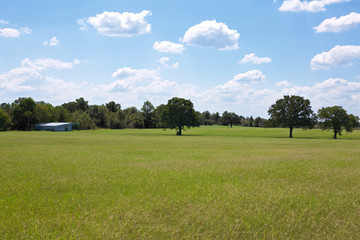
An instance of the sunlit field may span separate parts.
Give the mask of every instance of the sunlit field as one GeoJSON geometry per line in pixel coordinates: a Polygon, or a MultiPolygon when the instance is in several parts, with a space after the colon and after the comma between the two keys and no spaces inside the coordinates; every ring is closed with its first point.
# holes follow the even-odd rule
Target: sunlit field
{"type": "Polygon", "coordinates": [[[0,239],[360,239],[360,131],[356,130],[351,134],[345,134],[336,140],[332,140],[332,132],[317,130],[294,130],[292,139],[288,138],[288,129],[273,129],[237,127],[231,128],[215,126],[196,128],[183,132],[184,136],[175,136],[175,130],[150,129],[99,130],[64,132],[0,132],[0,239]]]}

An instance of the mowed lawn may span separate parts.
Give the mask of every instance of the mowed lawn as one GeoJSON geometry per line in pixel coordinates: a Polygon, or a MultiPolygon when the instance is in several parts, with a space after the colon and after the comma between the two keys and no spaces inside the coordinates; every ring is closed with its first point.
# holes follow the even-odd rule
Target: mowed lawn
{"type": "Polygon", "coordinates": [[[183,136],[175,136],[175,130],[138,130],[134,129],[61,132],[0,132],[0,239],[360,239],[360,131],[356,130],[351,134],[345,134],[336,140],[331,139],[333,133],[319,130],[295,130],[293,139],[288,138],[288,129],[202,127],[185,131],[183,136]]]}

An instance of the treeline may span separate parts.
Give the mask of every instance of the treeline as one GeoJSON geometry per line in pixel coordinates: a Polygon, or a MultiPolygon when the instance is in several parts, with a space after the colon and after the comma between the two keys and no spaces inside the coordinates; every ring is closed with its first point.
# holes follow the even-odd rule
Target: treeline
{"type": "MultiPolygon", "coordinates": [[[[89,105],[87,101],[82,97],[70,102],[65,103],[60,106],[54,106],[43,101],[36,102],[31,98],[19,98],[12,103],[2,103],[0,106],[0,130],[32,130],[35,124],[50,122],[75,122],[80,124],[80,129],[85,129],[108,128],[112,129],[133,128],[164,128],[161,118],[166,108],[165,104],[154,107],[152,103],[148,101],[144,102],[142,108],[131,107],[122,109],[120,104],[113,101],[100,105],[89,105]]],[[[201,112],[196,112],[201,125],[226,125],[230,127],[237,125],[252,127],[263,127],[266,120],[259,117],[245,117],[232,112],[225,111],[221,114],[217,112],[212,114],[208,111],[201,112]]]]}

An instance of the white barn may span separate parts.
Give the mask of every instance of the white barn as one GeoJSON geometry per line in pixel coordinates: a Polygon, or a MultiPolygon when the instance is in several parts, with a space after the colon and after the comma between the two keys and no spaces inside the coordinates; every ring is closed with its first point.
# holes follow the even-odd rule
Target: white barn
{"type": "Polygon", "coordinates": [[[45,123],[37,124],[34,126],[34,129],[40,131],[40,130],[53,131],[72,131],[73,129],[73,125],[79,125],[78,123],[66,122],[53,122],[49,123],[45,123]]]}

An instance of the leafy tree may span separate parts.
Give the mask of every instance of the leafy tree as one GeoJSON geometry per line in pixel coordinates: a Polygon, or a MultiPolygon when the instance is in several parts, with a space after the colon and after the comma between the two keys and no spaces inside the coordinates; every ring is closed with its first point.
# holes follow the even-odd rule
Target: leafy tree
{"type": "Polygon", "coordinates": [[[164,111],[166,111],[167,106],[164,104],[162,104],[158,106],[154,109],[153,113],[154,117],[154,121],[155,127],[160,128],[164,128],[165,126],[163,122],[162,121],[162,116],[164,111]]]}
{"type": "Polygon", "coordinates": [[[213,125],[214,123],[214,122],[211,117],[211,113],[209,111],[205,111],[199,114],[200,125],[201,124],[202,125],[213,125]]]}
{"type": "Polygon", "coordinates": [[[223,112],[221,119],[222,119],[222,123],[223,125],[227,125],[231,127],[231,129],[233,125],[240,124],[241,121],[239,116],[236,113],[232,112],[224,111],[226,112],[223,112]]]}
{"type": "Polygon", "coordinates": [[[54,122],[58,120],[57,112],[55,108],[50,104],[48,104],[44,102],[39,102],[36,104],[35,113],[34,111],[36,122],[37,123],[43,123],[50,122],[54,122]]]}
{"type": "Polygon", "coordinates": [[[260,117],[256,117],[254,121],[254,127],[263,127],[264,126],[264,122],[265,120],[260,117]]]}
{"type": "Polygon", "coordinates": [[[182,130],[186,128],[201,126],[197,115],[194,109],[193,104],[190,100],[175,97],[169,100],[165,110],[162,115],[162,121],[164,124],[165,128],[176,129],[177,131],[177,135],[182,135],[182,130]]]}
{"type": "Polygon", "coordinates": [[[9,129],[11,124],[10,119],[8,115],[5,111],[0,108],[0,131],[5,131],[9,129]]]}
{"type": "Polygon", "coordinates": [[[88,101],[85,101],[83,97],[78,98],[80,99],[76,99],[77,106],[77,110],[85,111],[89,109],[88,101]]]}
{"type": "Polygon", "coordinates": [[[324,107],[318,110],[318,116],[320,120],[320,126],[321,126],[323,130],[328,130],[332,129],[334,133],[334,139],[338,138],[337,137],[337,133],[340,137],[344,128],[346,132],[352,132],[354,128],[358,126],[359,122],[359,118],[353,115],[352,114],[348,115],[345,109],[344,109],[340,106],[335,106],[331,107],[324,107]]]}
{"type": "Polygon", "coordinates": [[[95,105],[93,105],[89,107],[89,115],[90,117],[96,125],[98,127],[102,128],[106,128],[107,126],[108,116],[108,112],[109,112],[108,108],[103,105],[101,106],[95,105]]]}
{"type": "Polygon", "coordinates": [[[55,107],[57,115],[57,121],[62,122],[70,122],[71,120],[71,116],[70,112],[64,107],[62,106],[58,106],[56,107],[55,107]]]}
{"type": "Polygon", "coordinates": [[[81,112],[81,113],[78,119],[78,123],[80,124],[80,129],[84,130],[95,129],[96,127],[96,126],[93,121],[90,117],[86,112],[81,112]]]}
{"type": "Polygon", "coordinates": [[[219,112],[217,112],[211,115],[211,119],[213,120],[214,124],[219,124],[220,116],[219,112]]]}
{"type": "Polygon", "coordinates": [[[62,108],[63,106],[68,112],[73,113],[77,110],[77,106],[78,106],[77,102],[70,102],[62,104],[62,108]]]}
{"type": "Polygon", "coordinates": [[[151,102],[149,101],[145,101],[143,105],[141,109],[141,110],[143,114],[144,120],[144,124],[145,128],[152,128],[154,127],[154,123],[153,118],[154,118],[154,114],[153,112],[155,108],[151,102]]]}
{"type": "Polygon", "coordinates": [[[113,101],[108,102],[110,103],[106,103],[106,106],[109,111],[112,112],[116,113],[117,111],[121,109],[121,105],[119,104],[117,104],[113,101]]]}
{"type": "Polygon", "coordinates": [[[120,109],[116,112],[109,111],[108,114],[107,122],[107,126],[112,129],[121,129],[125,127],[124,116],[123,112],[120,109]]]}
{"type": "Polygon", "coordinates": [[[292,133],[294,128],[298,127],[302,127],[304,129],[308,128],[312,128],[316,123],[316,118],[312,110],[310,105],[310,101],[299,96],[290,96],[286,95],[284,98],[277,100],[275,104],[274,104],[269,108],[268,113],[270,116],[269,122],[271,126],[275,126],[286,127],[290,128],[290,133],[289,137],[292,138],[292,133]]]}
{"type": "Polygon", "coordinates": [[[15,100],[13,104],[12,121],[13,119],[14,128],[18,130],[30,130],[35,122],[36,121],[35,114],[36,103],[35,102],[32,98],[20,98],[16,100],[15,100]]]}

